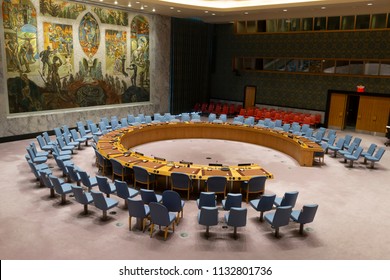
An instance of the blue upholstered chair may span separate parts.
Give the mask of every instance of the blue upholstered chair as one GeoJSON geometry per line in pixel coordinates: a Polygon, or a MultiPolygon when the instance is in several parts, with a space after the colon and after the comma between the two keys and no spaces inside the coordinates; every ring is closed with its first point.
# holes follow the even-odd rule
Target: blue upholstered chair
{"type": "Polygon", "coordinates": [[[73,155],[73,151],[75,148],[75,146],[66,145],[63,139],[57,137],[56,139],[59,147],[61,151],[71,151],[73,155]]]}
{"type": "Polygon", "coordinates": [[[32,142],[31,141],[30,146],[34,153],[36,157],[48,157],[49,153],[48,151],[38,151],[34,142],[32,142]]]}
{"type": "Polygon", "coordinates": [[[55,140],[51,140],[50,136],[49,136],[48,132],[44,131],[46,132],[43,132],[41,137],[39,138],[42,138],[43,141],[42,144],[47,145],[57,145],[56,141],[55,140]]]}
{"type": "Polygon", "coordinates": [[[66,183],[61,182],[60,179],[53,175],[49,175],[50,180],[52,183],[54,189],[57,194],[61,195],[61,204],[65,204],[66,202],[66,194],[71,193],[72,191],[72,184],[66,183]]]}
{"type": "Polygon", "coordinates": [[[50,174],[52,174],[52,172],[46,164],[37,164],[37,165],[32,163],[30,159],[27,159],[27,161],[31,170],[38,181],[40,181],[40,184],[42,187],[43,183],[41,179],[41,173],[50,174]],[[44,167],[45,166],[47,167],[44,167]]]}
{"type": "Polygon", "coordinates": [[[144,203],[144,204],[148,204],[152,202],[155,202],[160,203],[162,200],[162,196],[158,194],[155,193],[154,190],[142,189],[140,189],[140,192],[141,198],[144,203]]]}
{"type": "Polygon", "coordinates": [[[198,214],[198,222],[201,226],[202,225],[206,226],[206,237],[209,237],[209,227],[211,226],[218,225],[218,208],[214,206],[215,207],[212,207],[202,206],[199,211],[198,214]]]}
{"type": "Polygon", "coordinates": [[[291,219],[295,222],[300,224],[300,228],[299,233],[303,235],[304,224],[310,223],[313,221],[316,214],[318,208],[318,204],[308,204],[303,206],[302,210],[294,210],[290,215],[291,219]]]}
{"type": "Polygon", "coordinates": [[[79,132],[82,137],[86,137],[84,136],[87,135],[92,136],[88,134],[92,133],[91,132],[89,128],[87,130],[85,127],[82,121],[77,121],[76,124],[77,128],[79,132]]]}
{"type": "Polygon", "coordinates": [[[103,132],[98,129],[95,123],[91,123],[89,124],[92,135],[98,136],[98,137],[103,135],[103,132]]]}
{"type": "Polygon", "coordinates": [[[249,194],[252,193],[258,193],[263,194],[265,190],[265,184],[267,177],[265,176],[254,176],[247,181],[243,181],[241,184],[241,191],[245,193],[246,193],[246,198],[245,200],[248,204],[249,198],[249,194]]]}
{"type": "Polygon", "coordinates": [[[322,140],[326,142],[329,142],[329,140],[333,135],[335,139],[336,137],[336,131],[333,129],[329,129],[328,132],[328,134],[323,136],[322,140]]]}
{"type": "Polygon", "coordinates": [[[369,147],[367,151],[365,152],[363,151],[361,155],[363,158],[364,156],[364,162],[366,165],[367,161],[366,156],[371,156],[373,155],[375,150],[377,147],[377,145],[373,143],[369,146],[369,147]]]}
{"type": "Polygon", "coordinates": [[[373,168],[374,168],[374,164],[375,162],[379,162],[383,155],[385,151],[386,150],[382,147],[378,149],[374,156],[365,156],[365,158],[366,160],[371,162],[370,167],[373,168]]]}
{"type": "Polygon", "coordinates": [[[66,165],[65,163],[66,168],[67,168],[70,181],[71,182],[76,182],[77,186],[80,186],[81,180],[81,178],[77,171],[78,169],[78,167],[73,165],[66,165]]]}
{"type": "Polygon", "coordinates": [[[347,149],[339,150],[338,149],[337,154],[340,154],[341,156],[348,155],[352,155],[356,147],[356,144],[355,143],[351,143],[353,144],[349,145],[347,149]]]}
{"type": "Polygon", "coordinates": [[[80,177],[82,183],[86,188],[87,186],[89,193],[93,187],[98,185],[96,177],[90,177],[87,173],[86,171],[81,170],[77,170],[78,173],[80,177]]]}
{"type": "Polygon", "coordinates": [[[118,205],[118,201],[114,199],[108,197],[104,197],[103,193],[101,192],[96,191],[92,190],[91,193],[95,207],[103,211],[102,221],[103,220],[107,220],[108,216],[107,215],[107,211],[118,205]]]}
{"type": "Polygon", "coordinates": [[[265,194],[259,199],[252,200],[251,199],[250,204],[257,212],[260,212],[260,217],[259,219],[262,223],[263,221],[263,216],[264,212],[272,210],[273,206],[276,196],[275,194],[271,195],[272,194],[265,194]]]}
{"type": "Polygon", "coordinates": [[[154,228],[154,225],[162,226],[165,227],[164,232],[164,240],[166,240],[168,232],[169,227],[172,226],[173,233],[175,228],[175,224],[174,222],[176,218],[175,214],[168,211],[167,207],[159,203],[155,202],[151,202],[149,205],[150,209],[151,224],[150,231],[150,237],[152,237],[154,228]]]}
{"type": "Polygon", "coordinates": [[[149,217],[150,213],[150,209],[148,205],[145,205],[143,201],[141,200],[137,200],[132,198],[128,198],[127,200],[127,204],[129,215],[129,229],[131,232],[131,218],[134,217],[138,219],[142,219],[142,230],[145,231],[146,221],[149,217]]]}
{"type": "Polygon", "coordinates": [[[274,201],[274,205],[277,207],[282,206],[288,206],[295,207],[295,206],[299,192],[297,191],[292,191],[290,192],[286,192],[283,197],[276,197],[274,201]]]}
{"type": "Polygon", "coordinates": [[[231,207],[229,212],[225,214],[224,218],[227,225],[230,226],[234,227],[234,238],[237,238],[237,227],[242,227],[246,226],[247,214],[247,208],[233,207],[231,207]]]}
{"type": "Polygon", "coordinates": [[[323,149],[326,154],[328,153],[328,147],[334,145],[335,139],[336,139],[336,135],[334,134],[332,135],[330,135],[330,136],[326,142],[322,142],[321,145],[323,149]]]}
{"type": "Polygon", "coordinates": [[[83,190],[80,186],[76,186],[72,185],[71,187],[76,201],[84,206],[84,212],[83,212],[85,215],[88,214],[88,204],[92,203],[93,202],[93,198],[91,194],[83,191],[83,190]]]}
{"type": "Polygon", "coordinates": [[[174,172],[172,173],[171,174],[171,189],[174,190],[186,190],[187,192],[187,200],[189,200],[190,192],[190,191],[192,188],[192,182],[190,177],[186,174],[184,173],[174,172]]]}
{"type": "Polygon", "coordinates": [[[129,188],[126,182],[124,181],[115,180],[114,183],[116,190],[117,196],[123,199],[124,199],[126,209],[128,205],[127,204],[128,200],[126,199],[131,198],[132,198],[139,194],[140,193],[136,190],[132,188],[129,188]]]}
{"type": "Polygon", "coordinates": [[[355,146],[355,148],[359,147],[360,143],[361,143],[362,139],[358,137],[355,137],[353,141],[351,142],[353,143],[347,144],[344,143],[344,149],[348,149],[351,145],[355,146]]]}
{"type": "Polygon", "coordinates": [[[116,188],[114,184],[113,183],[109,183],[107,178],[102,176],[96,176],[97,181],[99,190],[104,193],[105,193],[107,197],[110,197],[110,193],[111,194],[116,192],[116,188]]]}
{"type": "Polygon", "coordinates": [[[52,154],[57,158],[63,161],[66,161],[71,159],[72,158],[71,153],[72,152],[68,150],[64,151],[61,151],[58,147],[57,145],[53,145],[52,154]]]}
{"type": "Polygon", "coordinates": [[[175,212],[177,213],[176,222],[177,226],[179,223],[181,218],[183,218],[184,208],[185,203],[177,192],[170,190],[165,190],[162,194],[162,204],[167,207],[168,211],[171,212],[175,212]]]}
{"type": "Polygon", "coordinates": [[[337,157],[337,151],[341,150],[342,148],[343,150],[344,141],[346,140],[343,138],[339,138],[336,144],[337,145],[332,145],[328,146],[328,150],[332,150],[334,152],[334,156],[332,157],[337,157]]]}
{"type": "Polygon", "coordinates": [[[343,148],[344,149],[347,145],[348,147],[352,139],[352,136],[348,134],[346,136],[345,134],[344,141],[342,149],[343,148]]]}
{"type": "Polygon", "coordinates": [[[210,113],[208,117],[208,122],[210,122],[210,123],[214,121],[215,119],[216,121],[216,114],[212,113],[210,113]]]}
{"type": "Polygon", "coordinates": [[[65,143],[65,145],[70,146],[76,147],[79,146],[79,143],[71,139],[71,134],[64,134],[63,139],[65,143]]]}
{"type": "Polygon", "coordinates": [[[213,192],[201,192],[199,197],[196,202],[197,202],[198,209],[201,209],[203,206],[208,207],[215,207],[216,205],[215,193],[213,192]]]}
{"type": "Polygon", "coordinates": [[[112,166],[110,161],[104,157],[102,155],[97,149],[95,149],[95,153],[97,160],[97,164],[100,171],[101,169],[102,174],[105,175],[107,170],[111,168],[112,166]]]}
{"type": "Polygon", "coordinates": [[[75,129],[71,129],[70,132],[72,137],[74,141],[78,143],[78,149],[81,149],[81,145],[82,143],[86,143],[85,145],[87,146],[87,144],[86,142],[88,141],[87,137],[80,136],[75,129]]]}
{"type": "Polygon", "coordinates": [[[26,148],[27,151],[31,161],[35,164],[39,164],[44,163],[47,161],[47,157],[45,156],[39,156],[41,157],[36,156],[32,148],[30,146],[26,148]]]}
{"type": "Polygon", "coordinates": [[[206,191],[209,192],[214,192],[215,194],[222,193],[224,198],[226,196],[227,178],[223,176],[211,176],[207,179],[206,184],[206,191]]]}
{"type": "Polygon", "coordinates": [[[222,200],[222,205],[224,210],[230,210],[231,207],[241,208],[242,202],[242,194],[238,193],[228,193],[226,199],[224,200],[222,200]]]}
{"type": "Polygon", "coordinates": [[[145,184],[147,187],[148,190],[150,188],[150,184],[154,184],[156,183],[156,179],[155,174],[150,174],[145,168],[138,166],[133,166],[134,178],[134,188],[136,188],[136,184],[138,183],[145,184]]]}
{"type": "Polygon", "coordinates": [[[40,179],[43,185],[44,186],[50,189],[50,193],[49,197],[52,198],[56,197],[55,196],[54,186],[49,177],[51,174],[46,173],[44,172],[40,172],[40,179]]]}
{"type": "Polygon", "coordinates": [[[112,181],[114,181],[115,177],[115,175],[120,176],[122,181],[124,181],[126,176],[130,178],[131,172],[132,171],[128,168],[124,166],[117,160],[112,158],[110,160],[112,168],[112,181]]]}
{"type": "Polygon", "coordinates": [[[277,207],[276,211],[269,213],[264,216],[264,218],[275,230],[275,237],[279,237],[279,229],[280,227],[288,225],[290,220],[290,215],[292,211],[292,206],[279,206],[281,207],[277,207]]]}
{"type": "Polygon", "coordinates": [[[353,153],[354,154],[348,154],[344,155],[344,160],[346,163],[349,159],[349,162],[350,160],[349,167],[353,167],[353,162],[358,160],[360,157],[363,150],[363,148],[362,147],[358,147],[353,153]]]}

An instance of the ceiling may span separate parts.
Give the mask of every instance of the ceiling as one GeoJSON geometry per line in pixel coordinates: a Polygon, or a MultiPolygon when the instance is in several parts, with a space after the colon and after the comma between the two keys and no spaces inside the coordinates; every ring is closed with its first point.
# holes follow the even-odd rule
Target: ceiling
{"type": "Polygon", "coordinates": [[[252,0],[152,0],[141,0],[137,1],[131,0],[92,0],[88,1],[77,1],[96,4],[105,6],[146,13],[154,13],[172,17],[185,18],[196,18],[208,23],[225,23],[237,20],[271,19],[286,18],[295,18],[308,17],[346,15],[386,13],[390,13],[390,0],[384,0],[359,1],[355,0],[252,0]]]}

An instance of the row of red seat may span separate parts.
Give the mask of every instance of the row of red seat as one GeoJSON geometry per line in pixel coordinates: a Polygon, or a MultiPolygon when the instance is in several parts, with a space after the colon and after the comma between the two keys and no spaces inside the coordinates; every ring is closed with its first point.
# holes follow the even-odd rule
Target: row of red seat
{"type": "Polygon", "coordinates": [[[231,103],[225,103],[223,104],[219,102],[217,103],[212,102],[208,103],[201,103],[203,104],[197,103],[195,104],[194,109],[195,112],[200,112],[204,114],[214,113],[214,114],[218,115],[222,114],[231,115],[237,115],[240,111],[242,107],[242,105],[238,105],[231,103]]]}
{"type": "Polygon", "coordinates": [[[254,117],[256,121],[261,120],[268,118],[272,120],[281,120],[285,123],[291,123],[296,122],[302,124],[308,124],[314,126],[321,123],[321,114],[313,114],[280,110],[273,109],[261,108],[256,107],[245,109],[240,104],[226,103],[216,103],[212,102],[208,103],[203,103],[196,103],[194,107],[194,111],[203,113],[204,114],[208,114],[213,113],[217,115],[224,114],[232,116],[240,115],[245,117],[254,117]]]}

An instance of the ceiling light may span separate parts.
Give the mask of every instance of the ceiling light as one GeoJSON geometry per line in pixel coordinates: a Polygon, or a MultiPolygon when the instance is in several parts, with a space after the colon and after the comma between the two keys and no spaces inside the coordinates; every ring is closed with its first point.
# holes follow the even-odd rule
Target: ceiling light
{"type": "Polygon", "coordinates": [[[283,9],[283,12],[287,12],[287,9],[283,9]]]}
{"type": "Polygon", "coordinates": [[[205,13],[209,13],[209,11],[205,11],[205,13]]]}
{"type": "Polygon", "coordinates": [[[322,10],[326,9],[326,7],[321,7],[322,10]]]}
{"type": "Polygon", "coordinates": [[[117,5],[118,3],[118,1],[114,1],[114,4],[117,5]]]}
{"type": "Polygon", "coordinates": [[[175,9],[173,8],[175,7],[170,7],[171,10],[175,9]]]}
{"type": "Polygon", "coordinates": [[[128,7],[131,7],[132,6],[130,2],[128,5],[128,7]]]}
{"type": "Polygon", "coordinates": [[[145,5],[143,6],[146,8],[149,6],[145,5]]]}
{"type": "Polygon", "coordinates": [[[155,12],[156,11],[154,7],[152,10],[152,12],[155,12]]]}
{"type": "Polygon", "coordinates": [[[248,12],[244,12],[245,16],[246,15],[250,14],[248,12]]]}
{"type": "Polygon", "coordinates": [[[100,0],[100,2],[103,2],[103,0],[100,0]]]}
{"type": "Polygon", "coordinates": [[[373,5],[373,3],[369,3],[366,5],[371,6],[373,5]]]}
{"type": "Polygon", "coordinates": [[[215,16],[217,14],[213,13],[212,12],[212,16],[215,16]]]}
{"type": "Polygon", "coordinates": [[[142,7],[139,9],[144,10],[144,6],[140,6],[142,7]]]}
{"type": "Polygon", "coordinates": [[[182,10],[177,10],[178,13],[182,12],[180,11],[182,10]]]}
{"type": "Polygon", "coordinates": [[[140,2],[138,1],[136,1],[136,4],[140,4],[140,2]]]}

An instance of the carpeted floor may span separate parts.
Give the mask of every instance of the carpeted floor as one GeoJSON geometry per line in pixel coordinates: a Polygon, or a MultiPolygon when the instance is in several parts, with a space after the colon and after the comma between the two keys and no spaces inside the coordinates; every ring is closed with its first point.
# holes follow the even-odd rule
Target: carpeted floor
{"type": "MultiPolygon", "coordinates": [[[[35,139],[0,144],[0,164],[1,184],[0,207],[0,259],[7,259],[213,259],[364,259],[390,259],[390,235],[386,234],[390,227],[388,207],[390,197],[389,174],[390,153],[388,147],[380,163],[376,164],[374,169],[370,169],[360,161],[351,168],[346,167],[341,158],[325,157],[325,164],[312,167],[300,167],[294,159],[275,150],[254,145],[220,140],[201,140],[197,139],[166,141],[162,143],[152,143],[137,147],[138,151],[151,155],[177,160],[189,160],[201,163],[217,162],[227,164],[235,164],[239,162],[253,162],[261,165],[276,176],[273,180],[267,180],[265,193],[275,193],[280,197],[287,191],[300,191],[295,210],[308,203],[318,203],[319,208],[313,223],[306,225],[303,237],[298,233],[299,225],[292,222],[287,226],[280,229],[281,238],[275,238],[269,224],[258,222],[258,214],[247,203],[242,204],[248,208],[247,226],[238,229],[238,240],[232,238],[233,229],[224,227],[223,219],[224,211],[219,211],[219,225],[210,228],[211,236],[207,239],[204,234],[205,228],[197,223],[197,209],[195,200],[186,201],[183,220],[164,242],[162,232],[155,232],[151,239],[146,231],[128,231],[128,214],[121,199],[111,196],[120,201],[119,206],[106,222],[101,221],[102,212],[91,205],[89,216],[82,215],[83,207],[70,196],[66,205],[60,205],[60,197],[49,198],[49,189],[40,188],[25,160],[26,146],[35,139]]],[[[73,162],[92,176],[97,174],[93,148],[83,146],[73,157],[73,162]]],[[[372,142],[382,146],[386,138],[348,132],[363,139],[361,146],[367,149],[372,142]]],[[[48,162],[56,176],[62,175],[51,157],[48,162]]],[[[346,131],[337,131],[338,138],[345,135],[346,131]]]]}

